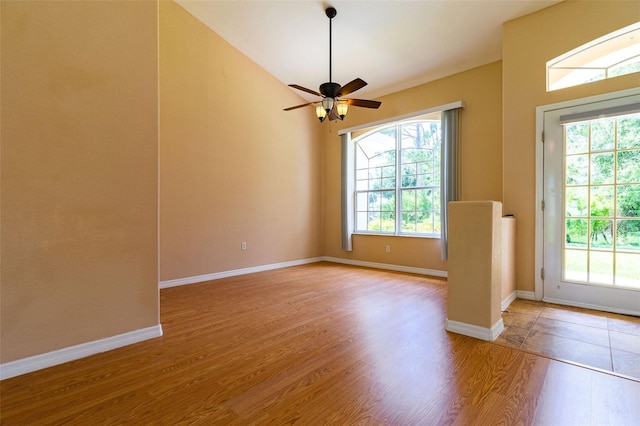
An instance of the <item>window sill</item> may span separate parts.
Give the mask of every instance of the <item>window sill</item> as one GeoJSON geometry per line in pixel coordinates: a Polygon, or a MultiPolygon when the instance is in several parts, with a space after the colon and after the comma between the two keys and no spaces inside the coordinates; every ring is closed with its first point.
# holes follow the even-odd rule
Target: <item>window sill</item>
{"type": "Polygon", "coordinates": [[[353,232],[353,235],[387,237],[414,238],[429,239],[441,239],[441,236],[437,235],[424,235],[418,234],[414,235],[406,234],[379,233],[375,232],[365,232],[360,231],[356,232],[353,232]]]}

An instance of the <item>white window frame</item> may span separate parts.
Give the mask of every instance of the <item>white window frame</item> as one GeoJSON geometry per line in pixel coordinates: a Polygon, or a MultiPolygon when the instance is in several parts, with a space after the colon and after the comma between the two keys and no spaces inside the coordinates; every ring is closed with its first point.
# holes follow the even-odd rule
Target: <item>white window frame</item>
{"type": "MultiPolygon", "coordinates": [[[[357,137],[353,141],[354,157],[354,172],[352,178],[354,182],[354,196],[357,201],[358,194],[369,194],[373,192],[393,192],[395,201],[394,206],[394,227],[393,231],[358,229],[354,226],[354,234],[363,234],[388,235],[434,238],[441,238],[441,232],[429,232],[403,231],[402,226],[403,222],[402,193],[407,190],[437,190],[437,197],[433,198],[436,208],[432,208],[431,213],[438,216],[437,227],[441,229],[442,221],[440,217],[440,197],[442,173],[440,161],[441,147],[441,129],[438,133],[439,143],[437,147],[438,165],[438,176],[431,185],[417,185],[413,187],[402,187],[403,178],[402,147],[402,127],[416,123],[438,122],[440,126],[441,118],[435,116],[439,113],[432,113],[428,115],[386,124],[375,128],[357,137]],[[393,167],[395,171],[394,187],[374,190],[369,188],[358,190],[357,150],[359,142],[377,133],[394,127],[395,139],[393,149],[395,153],[395,163],[393,167]]],[[[356,219],[353,225],[357,225],[358,205],[356,200],[353,207],[353,214],[356,219]]],[[[432,222],[435,228],[436,223],[432,222]]]]}
{"type": "Polygon", "coordinates": [[[613,32],[576,48],[547,62],[546,66],[547,74],[547,91],[553,91],[628,74],[639,71],[627,70],[621,71],[621,67],[632,65],[637,70],[637,65],[640,61],[640,43],[637,39],[640,35],[640,22],[613,32]]]}

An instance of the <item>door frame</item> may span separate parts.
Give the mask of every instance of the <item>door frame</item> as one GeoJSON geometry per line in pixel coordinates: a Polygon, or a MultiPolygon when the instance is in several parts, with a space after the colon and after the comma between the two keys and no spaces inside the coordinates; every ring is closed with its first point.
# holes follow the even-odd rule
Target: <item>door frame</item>
{"type": "Polygon", "coordinates": [[[544,144],[543,140],[544,122],[544,117],[545,113],[555,110],[569,108],[591,103],[599,102],[634,95],[640,95],[640,88],[634,88],[615,92],[564,101],[556,103],[536,107],[536,133],[535,137],[536,149],[536,176],[535,205],[535,258],[534,262],[535,272],[535,287],[534,296],[535,300],[543,300],[544,296],[543,291],[543,284],[542,271],[544,267],[544,213],[542,207],[544,196],[544,144]]]}

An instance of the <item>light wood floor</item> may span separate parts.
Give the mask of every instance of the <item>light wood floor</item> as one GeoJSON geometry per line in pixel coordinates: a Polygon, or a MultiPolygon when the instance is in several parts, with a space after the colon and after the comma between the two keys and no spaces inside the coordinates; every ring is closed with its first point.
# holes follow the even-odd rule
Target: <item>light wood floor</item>
{"type": "Polygon", "coordinates": [[[163,337],[0,382],[0,424],[7,425],[69,424],[74,425],[164,424],[247,425],[251,424],[348,425],[540,424],[549,425],[640,424],[640,382],[557,361],[499,344],[486,342],[444,331],[446,315],[446,282],[426,277],[325,263],[319,263],[161,290],[163,337]]]}

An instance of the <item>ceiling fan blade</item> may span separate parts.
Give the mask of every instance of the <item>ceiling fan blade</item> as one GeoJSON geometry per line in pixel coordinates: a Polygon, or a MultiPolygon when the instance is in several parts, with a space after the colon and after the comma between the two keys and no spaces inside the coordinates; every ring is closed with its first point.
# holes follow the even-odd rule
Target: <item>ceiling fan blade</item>
{"type": "Polygon", "coordinates": [[[283,109],[285,110],[283,111],[288,111],[300,108],[311,105],[315,104],[312,101],[311,103],[307,103],[291,107],[283,109]]]}
{"type": "Polygon", "coordinates": [[[339,96],[343,96],[356,91],[367,85],[367,83],[363,80],[359,78],[357,78],[352,81],[348,83],[340,89],[339,96]]]}
{"type": "Polygon", "coordinates": [[[308,93],[318,96],[322,97],[322,96],[319,92],[300,86],[295,84],[291,84],[288,86],[308,93]]]}
{"type": "Polygon", "coordinates": [[[381,104],[381,102],[372,100],[354,99],[344,99],[346,100],[348,105],[352,105],[358,107],[372,108],[375,109],[379,108],[381,104]]]}

